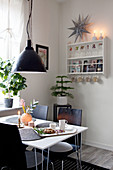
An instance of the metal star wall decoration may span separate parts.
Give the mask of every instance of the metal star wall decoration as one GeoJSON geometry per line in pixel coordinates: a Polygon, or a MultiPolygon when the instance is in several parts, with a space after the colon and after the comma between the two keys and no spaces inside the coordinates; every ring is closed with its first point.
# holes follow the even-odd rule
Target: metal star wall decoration
{"type": "Polygon", "coordinates": [[[88,22],[88,14],[83,20],[80,15],[79,13],[79,17],[77,22],[76,23],[73,19],[72,21],[74,25],[75,26],[67,29],[74,30],[70,36],[69,37],[73,36],[74,34],[75,36],[75,43],[77,39],[80,35],[81,40],[82,38],[84,33],[91,33],[88,31],[87,30],[86,26],[87,28],[90,24],[88,22]]]}

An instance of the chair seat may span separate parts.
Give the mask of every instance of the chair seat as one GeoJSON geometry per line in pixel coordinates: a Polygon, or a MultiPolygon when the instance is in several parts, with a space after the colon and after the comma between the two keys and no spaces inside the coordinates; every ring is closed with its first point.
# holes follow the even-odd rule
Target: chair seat
{"type": "Polygon", "coordinates": [[[68,152],[73,150],[73,147],[69,144],[66,142],[59,142],[59,143],[51,147],[50,146],[50,151],[55,152],[63,152],[61,153],[65,152],[68,152]]]}

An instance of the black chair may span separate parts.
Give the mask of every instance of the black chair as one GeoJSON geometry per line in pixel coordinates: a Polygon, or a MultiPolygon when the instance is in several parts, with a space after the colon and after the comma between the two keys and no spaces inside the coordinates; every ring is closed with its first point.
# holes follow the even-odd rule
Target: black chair
{"type": "Polygon", "coordinates": [[[15,125],[12,125],[0,123],[0,169],[3,169],[3,167],[7,167],[7,169],[16,170],[26,170],[27,168],[27,166],[25,154],[25,150],[24,146],[21,141],[20,135],[18,129],[19,128],[15,125]]]}
{"type": "Polygon", "coordinates": [[[40,119],[47,120],[48,112],[48,106],[42,105],[37,105],[35,109],[33,111],[32,116],[35,118],[40,119]]]}
{"type": "MultiPolygon", "coordinates": [[[[80,152],[80,160],[81,158],[81,134],[79,134],[66,140],[55,145],[50,148],[50,159],[51,161],[55,159],[60,158],[62,161],[62,170],[63,168],[63,160],[70,154],[75,151],[76,151],[78,159],[79,161],[79,150],[80,152]]],[[[82,120],[82,110],[80,109],[74,109],[60,108],[59,111],[58,116],[58,120],[61,119],[65,119],[67,120],[69,124],[80,126],[81,126],[82,120]]]]}
{"type": "Polygon", "coordinates": [[[36,156],[34,152],[32,152],[26,151],[26,145],[22,144],[22,143],[19,131],[17,126],[15,125],[6,124],[0,123],[0,170],[25,170],[33,167],[36,168],[36,164],[35,160],[37,159],[37,165],[41,164],[42,162],[42,157],[41,153],[37,153],[36,156]]]}
{"type": "MultiPolygon", "coordinates": [[[[72,125],[74,125],[81,126],[82,122],[82,110],[80,109],[71,109],[61,108],[59,109],[58,118],[56,119],[61,120],[59,119],[64,119],[68,120],[68,123],[72,125]]],[[[81,143],[80,139],[81,141],[81,134],[78,134],[77,138],[76,139],[76,143],[78,142],[77,146],[76,144],[75,146],[75,137],[72,137],[66,140],[65,141],[71,144],[72,144],[74,150],[75,147],[75,150],[80,148],[81,143]]]]}

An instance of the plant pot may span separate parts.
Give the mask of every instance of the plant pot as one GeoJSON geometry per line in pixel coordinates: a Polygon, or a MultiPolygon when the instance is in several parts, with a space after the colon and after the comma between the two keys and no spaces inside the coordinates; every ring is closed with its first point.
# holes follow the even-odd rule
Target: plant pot
{"type": "Polygon", "coordinates": [[[30,113],[23,113],[21,117],[21,121],[24,125],[28,126],[28,121],[29,123],[32,119],[32,117],[30,113]]]}
{"type": "Polygon", "coordinates": [[[67,96],[57,96],[57,104],[60,105],[67,105],[67,96]]]}
{"type": "Polygon", "coordinates": [[[12,108],[13,104],[13,100],[14,99],[4,98],[4,104],[6,108],[12,108]]]}

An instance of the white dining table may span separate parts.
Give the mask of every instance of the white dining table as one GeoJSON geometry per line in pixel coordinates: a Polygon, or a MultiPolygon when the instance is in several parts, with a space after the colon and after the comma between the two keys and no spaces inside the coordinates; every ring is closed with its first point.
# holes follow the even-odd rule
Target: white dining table
{"type": "MultiPolygon", "coordinates": [[[[67,126],[72,126],[78,130],[76,132],[71,134],[65,135],[52,136],[39,139],[40,140],[26,141],[22,141],[23,144],[28,145],[34,148],[35,148],[35,152],[36,150],[36,148],[42,150],[42,161],[43,159],[43,153],[44,149],[48,149],[48,153],[47,166],[47,170],[48,170],[49,155],[49,151],[50,147],[60,142],[69,138],[73,136],[75,136],[80,133],[82,134],[82,133],[88,129],[88,127],[78,126],[73,125],[69,125],[67,126]]],[[[10,116],[2,117],[0,119],[0,122],[5,122],[9,123],[14,124],[14,122],[12,123],[8,121],[7,120],[14,118],[15,118],[19,115],[14,115],[10,116]]],[[[43,120],[39,119],[36,119],[35,123],[34,121],[35,125],[37,125],[43,123],[48,123],[52,121],[43,120]]],[[[43,170],[43,160],[42,162],[42,170],[43,170]]]]}

